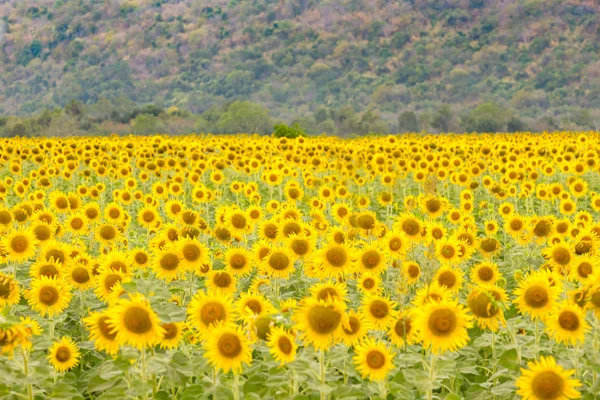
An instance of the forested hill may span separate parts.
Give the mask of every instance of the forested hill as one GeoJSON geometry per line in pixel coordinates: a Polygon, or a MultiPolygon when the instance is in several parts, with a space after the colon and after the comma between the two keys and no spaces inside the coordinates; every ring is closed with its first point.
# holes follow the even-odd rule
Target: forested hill
{"type": "MultiPolygon", "coordinates": [[[[532,129],[586,129],[600,123],[600,5],[598,1],[564,0],[237,0],[183,1],[0,0],[0,115],[30,115],[69,104],[73,100],[84,105],[93,125],[108,120],[128,125],[127,116],[119,114],[125,109],[149,105],[186,111],[194,123],[181,123],[187,129],[226,130],[222,116],[235,101],[249,101],[266,109],[272,121],[297,122],[309,132],[343,132],[392,131],[409,129],[452,130],[525,128],[532,129]]],[[[88,126],[79,121],[78,130],[88,126]]]]}

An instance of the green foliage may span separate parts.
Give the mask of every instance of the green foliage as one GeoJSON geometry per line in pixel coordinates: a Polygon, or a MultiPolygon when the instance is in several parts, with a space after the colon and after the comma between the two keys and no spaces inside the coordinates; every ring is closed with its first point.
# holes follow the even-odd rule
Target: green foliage
{"type": "Polygon", "coordinates": [[[301,136],[305,136],[305,132],[300,127],[298,124],[293,124],[292,126],[288,126],[285,124],[276,124],[274,127],[274,131],[273,133],[275,137],[280,138],[284,137],[287,138],[296,138],[301,136]]]}
{"type": "Polygon", "coordinates": [[[416,114],[412,111],[405,111],[399,116],[398,121],[399,126],[398,131],[401,132],[419,132],[419,123],[416,114]]]}

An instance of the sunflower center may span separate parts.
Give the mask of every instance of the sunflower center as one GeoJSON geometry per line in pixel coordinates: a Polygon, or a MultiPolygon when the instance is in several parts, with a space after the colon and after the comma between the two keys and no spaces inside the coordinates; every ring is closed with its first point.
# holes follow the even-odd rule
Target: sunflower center
{"type": "Polygon", "coordinates": [[[564,382],[562,377],[553,371],[542,371],[533,378],[531,384],[531,388],[536,397],[543,400],[550,400],[562,398],[564,386],[564,382]]]}
{"type": "Polygon", "coordinates": [[[416,278],[419,276],[420,272],[420,268],[414,265],[410,265],[408,269],[408,273],[411,278],[416,278]]]}
{"type": "Polygon", "coordinates": [[[577,269],[579,275],[584,278],[588,277],[592,272],[593,268],[591,264],[587,262],[581,262],[577,269]]]}
{"type": "Polygon", "coordinates": [[[451,271],[445,271],[440,274],[438,278],[438,282],[441,286],[445,286],[448,288],[453,288],[455,285],[457,281],[455,273],[451,271]]]}
{"type": "Polygon", "coordinates": [[[112,334],[112,329],[108,323],[109,317],[107,316],[102,316],[98,321],[97,326],[99,331],[103,337],[107,339],[112,341],[115,340],[116,336],[116,332],[112,334]]]}
{"type": "Polygon", "coordinates": [[[274,239],[277,235],[277,226],[274,224],[267,224],[263,229],[263,231],[264,235],[270,239],[274,239]]]}
{"type": "Polygon", "coordinates": [[[237,270],[242,269],[246,266],[247,261],[245,256],[242,254],[235,254],[231,257],[230,261],[230,265],[232,268],[237,270]]]}
{"type": "Polygon", "coordinates": [[[246,219],[243,215],[239,214],[236,214],[232,216],[231,220],[231,224],[237,229],[244,229],[246,226],[246,219]]]}
{"type": "Polygon", "coordinates": [[[56,360],[62,363],[63,363],[67,362],[70,358],[71,353],[68,347],[63,346],[59,348],[56,352],[56,360]]]}
{"type": "Polygon", "coordinates": [[[306,255],[308,251],[308,243],[304,240],[299,240],[294,240],[292,243],[291,247],[295,254],[296,254],[300,256],[306,255]]]}
{"type": "Polygon", "coordinates": [[[221,288],[227,288],[231,285],[232,281],[230,275],[225,272],[219,272],[214,275],[214,276],[213,280],[216,285],[221,288]]]}
{"type": "Polygon", "coordinates": [[[209,326],[217,321],[221,321],[225,318],[226,314],[225,308],[220,304],[216,302],[210,302],[203,306],[200,313],[200,317],[205,326],[209,326]]]}
{"type": "Polygon", "coordinates": [[[7,298],[10,296],[11,292],[11,284],[9,280],[7,279],[0,279],[0,298],[7,298]]]}
{"type": "Polygon", "coordinates": [[[379,300],[374,300],[371,304],[369,308],[370,312],[375,318],[380,319],[384,318],[388,315],[389,309],[388,305],[386,302],[379,300]]]}
{"type": "Polygon", "coordinates": [[[160,267],[165,270],[170,271],[176,270],[179,264],[179,258],[176,254],[172,253],[167,253],[162,256],[162,257],[160,261],[160,267]]]}
{"type": "Polygon", "coordinates": [[[369,230],[374,228],[375,224],[375,219],[370,215],[360,215],[357,219],[357,223],[359,227],[365,230],[369,230]]]}
{"type": "Polygon", "coordinates": [[[74,218],[71,222],[71,226],[72,228],[77,230],[82,228],[83,225],[83,221],[79,218],[74,218]]]}
{"type": "Polygon", "coordinates": [[[34,234],[37,239],[41,241],[45,241],[49,239],[51,235],[51,231],[49,227],[44,225],[39,225],[34,228],[34,234]]]}
{"type": "Polygon", "coordinates": [[[564,311],[560,313],[558,320],[560,326],[564,329],[570,331],[575,331],[579,328],[580,324],[579,318],[577,314],[571,311],[564,311]]]}
{"type": "MultiPolygon", "coordinates": [[[[148,261],[148,257],[145,253],[141,252],[137,252],[134,258],[136,262],[138,265],[142,265],[146,263],[148,261]]],[[[184,254],[185,256],[185,253],[184,254]]]]}
{"type": "Polygon", "coordinates": [[[71,278],[76,282],[81,284],[86,283],[90,280],[90,276],[89,272],[86,268],[80,267],[75,267],[71,273],[71,278]]]}
{"type": "Polygon", "coordinates": [[[28,238],[23,235],[19,235],[14,237],[11,241],[10,245],[13,252],[20,253],[24,252],[27,250],[29,243],[28,238]]]}
{"type": "Polygon", "coordinates": [[[116,232],[115,228],[109,225],[105,225],[101,227],[100,232],[99,232],[101,237],[105,240],[111,240],[115,238],[116,236],[116,232]]]}
{"type": "Polygon", "coordinates": [[[126,310],[124,317],[124,324],[127,330],[136,334],[144,334],[152,329],[152,321],[148,312],[144,308],[135,306],[126,310]]]}
{"type": "Polygon", "coordinates": [[[477,274],[479,279],[483,281],[489,281],[493,278],[494,274],[493,269],[487,266],[484,266],[479,269],[477,274]]]}
{"type": "Polygon", "coordinates": [[[109,268],[114,271],[120,271],[124,273],[127,273],[127,267],[125,263],[121,261],[114,261],[110,264],[109,268]]]}
{"type": "Polygon", "coordinates": [[[277,252],[272,254],[269,260],[269,266],[275,270],[284,270],[289,266],[290,262],[290,261],[287,255],[281,252],[277,252]]]}
{"type": "Polygon", "coordinates": [[[45,305],[50,306],[54,305],[59,299],[59,293],[57,289],[53,287],[49,286],[45,286],[40,289],[39,296],[39,301],[45,305]]]}
{"type": "Polygon", "coordinates": [[[552,256],[555,262],[560,265],[563,266],[569,264],[569,263],[571,259],[571,255],[568,249],[562,248],[558,248],[553,251],[552,256]]]}
{"type": "Polygon", "coordinates": [[[493,238],[486,238],[481,241],[481,249],[485,252],[489,252],[487,253],[493,252],[497,250],[499,244],[497,240],[493,238]]]}
{"type": "Polygon", "coordinates": [[[434,335],[439,336],[450,336],[455,329],[457,325],[457,321],[455,313],[448,309],[438,309],[433,312],[429,317],[428,326],[430,330],[434,335]]]}
{"type": "Polygon", "coordinates": [[[247,302],[246,302],[245,306],[249,308],[254,314],[260,314],[262,310],[262,306],[260,302],[257,300],[252,299],[247,302]]]}
{"type": "Polygon", "coordinates": [[[162,324],[162,327],[165,331],[163,338],[166,340],[170,340],[175,338],[176,337],[178,332],[177,327],[175,324],[171,323],[164,323],[166,324],[162,324]]]}
{"type": "Polygon", "coordinates": [[[456,251],[453,246],[448,245],[444,245],[442,248],[441,253],[444,258],[449,259],[450,259],[455,255],[456,251]]]}
{"type": "Polygon", "coordinates": [[[370,277],[363,280],[363,287],[367,289],[372,289],[375,285],[375,280],[372,278],[370,277]]]}
{"type": "Polygon", "coordinates": [[[381,256],[380,255],[377,251],[371,250],[362,255],[362,262],[365,268],[370,269],[372,269],[378,266],[381,260],[381,256]]]}
{"type": "Polygon", "coordinates": [[[283,228],[283,232],[286,237],[288,237],[293,234],[294,234],[298,235],[301,231],[301,226],[297,223],[292,221],[285,224],[283,228]]]}
{"type": "Polygon", "coordinates": [[[485,293],[479,293],[476,294],[469,297],[467,301],[467,305],[473,314],[480,318],[490,318],[497,314],[499,310],[492,302],[489,296],[485,293]]]}
{"type": "Polygon", "coordinates": [[[438,212],[441,208],[441,203],[439,199],[432,198],[434,199],[428,199],[425,204],[426,204],[426,209],[427,209],[429,213],[434,213],[438,212]]]}
{"type": "Polygon", "coordinates": [[[222,335],[218,342],[218,349],[222,356],[229,358],[235,358],[241,353],[242,349],[241,343],[237,335],[229,333],[225,333],[227,334],[222,335]]]}
{"type": "Polygon", "coordinates": [[[52,249],[48,251],[47,251],[45,256],[46,260],[49,260],[53,258],[55,260],[62,264],[64,264],[65,258],[65,254],[63,251],[56,249],[52,249]]]}
{"type": "Polygon", "coordinates": [[[419,223],[415,220],[414,219],[410,219],[405,221],[402,223],[402,228],[405,233],[410,236],[414,236],[418,234],[420,231],[420,227],[419,223]]]}
{"type": "Polygon", "coordinates": [[[343,248],[339,247],[335,247],[328,250],[325,255],[328,263],[334,267],[341,267],[345,264],[347,259],[347,255],[343,248]]]}
{"type": "Polygon", "coordinates": [[[551,223],[552,222],[543,220],[537,223],[533,230],[534,234],[539,237],[543,237],[547,236],[550,232],[552,227],[551,223]]]}
{"type": "Polygon", "coordinates": [[[373,350],[368,353],[366,357],[366,361],[369,367],[374,369],[378,369],[384,366],[385,362],[385,357],[381,352],[376,350],[373,350]]]}
{"type": "Polygon", "coordinates": [[[122,277],[120,275],[116,274],[110,274],[105,277],[104,282],[104,286],[106,290],[106,291],[110,292],[113,287],[118,283],[122,281],[122,277]]]}
{"type": "Polygon", "coordinates": [[[330,287],[326,287],[318,292],[317,297],[320,300],[338,299],[340,297],[335,289],[330,287]]]}
{"type": "Polygon", "coordinates": [[[396,323],[394,327],[394,330],[397,335],[402,338],[409,334],[411,331],[412,326],[410,318],[406,317],[404,318],[400,318],[396,323]]]}
{"type": "Polygon", "coordinates": [[[389,245],[390,250],[394,251],[398,251],[402,246],[402,244],[401,240],[397,238],[394,238],[390,240],[389,245]]]}
{"type": "Polygon", "coordinates": [[[543,307],[547,304],[549,300],[547,291],[544,287],[536,285],[529,288],[525,293],[525,300],[528,305],[534,308],[539,308],[543,307]]]}
{"type": "Polygon", "coordinates": [[[150,223],[154,221],[155,217],[154,213],[151,211],[148,210],[143,213],[142,218],[145,223],[150,223]]]}
{"type": "Polygon", "coordinates": [[[342,314],[331,307],[323,306],[312,306],[308,312],[308,321],[311,329],[319,334],[329,334],[336,330],[340,323],[342,314]]]}

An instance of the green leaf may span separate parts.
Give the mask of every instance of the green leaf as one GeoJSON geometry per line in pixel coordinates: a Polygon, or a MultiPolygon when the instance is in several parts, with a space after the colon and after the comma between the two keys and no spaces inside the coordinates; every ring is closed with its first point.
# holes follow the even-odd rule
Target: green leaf
{"type": "Polygon", "coordinates": [[[515,349],[511,349],[503,352],[500,357],[499,361],[499,365],[510,370],[516,371],[519,369],[519,365],[517,362],[517,350],[515,349]]]}

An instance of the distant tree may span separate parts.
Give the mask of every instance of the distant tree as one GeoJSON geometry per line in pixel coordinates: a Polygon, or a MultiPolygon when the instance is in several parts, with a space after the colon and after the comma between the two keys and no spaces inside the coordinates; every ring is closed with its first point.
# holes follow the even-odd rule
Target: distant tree
{"type": "Polygon", "coordinates": [[[507,125],[507,131],[510,132],[519,132],[526,131],[527,127],[525,123],[519,118],[515,116],[513,116],[508,120],[507,125]]]}
{"type": "Polygon", "coordinates": [[[74,117],[78,117],[82,115],[84,112],[84,106],[81,102],[74,99],[73,99],[66,105],[65,106],[65,112],[69,115],[74,117]]]}
{"type": "Polygon", "coordinates": [[[493,102],[487,102],[479,105],[474,109],[465,117],[461,121],[464,130],[470,132],[474,131],[479,132],[498,132],[504,130],[505,124],[505,110],[493,102]]]}
{"type": "Polygon", "coordinates": [[[139,114],[132,120],[131,125],[134,134],[151,134],[163,132],[165,131],[165,126],[163,122],[157,117],[153,115],[149,114],[139,114]]]}
{"type": "Polygon", "coordinates": [[[398,117],[398,122],[399,132],[419,132],[419,123],[416,114],[412,111],[405,111],[398,117]]]}
{"type": "Polygon", "coordinates": [[[260,105],[246,101],[236,101],[229,106],[219,119],[217,126],[220,132],[225,133],[265,133],[271,128],[271,124],[268,110],[260,105]]]}
{"type": "Polygon", "coordinates": [[[431,121],[431,126],[441,132],[449,132],[451,124],[453,117],[453,115],[450,109],[449,105],[442,105],[436,112],[433,116],[433,118],[431,121]]]}

